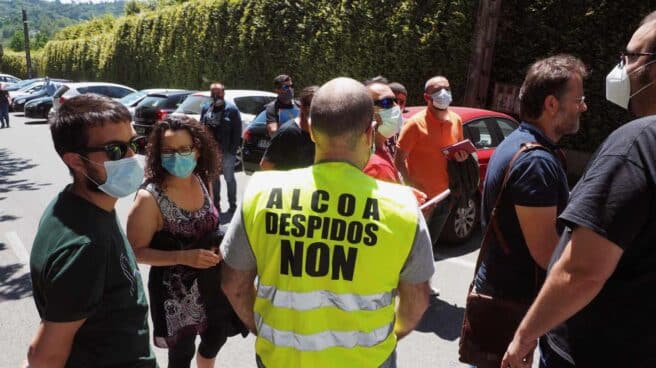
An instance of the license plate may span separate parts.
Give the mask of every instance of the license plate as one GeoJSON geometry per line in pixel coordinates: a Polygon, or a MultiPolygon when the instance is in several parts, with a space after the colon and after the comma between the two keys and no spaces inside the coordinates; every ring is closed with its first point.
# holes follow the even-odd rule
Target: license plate
{"type": "Polygon", "coordinates": [[[259,149],[260,148],[267,148],[269,146],[270,142],[269,140],[263,139],[261,140],[259,140],[257,145],[259,149]]]}

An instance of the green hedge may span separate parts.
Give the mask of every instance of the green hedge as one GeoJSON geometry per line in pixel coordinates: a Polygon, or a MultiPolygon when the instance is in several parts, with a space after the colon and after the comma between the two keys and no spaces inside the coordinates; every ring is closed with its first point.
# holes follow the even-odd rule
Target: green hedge
{"type": "Polygon", "coordinates": [[[421,96],[425,79],[439,73],[447,74],[458,92],[464,91],[475,8],[473,2],[465,0],[442,1],[388,0],[344,0],[340,2],[321,0],[279,1],[253,0],[247,1],[197,0],[151,12],[120,18],[110,28],[103,23],[64,30],[43,49],[44,70],[47,74],[82,80],[102,79],[126,84],[137,88],[156,87],[207,88],[209,81],[222,80],[230,88],[253,88],[271,90],[274,75],[290,72],[298,85],[319,84],[340,74],[362,79],[382,74],[405,83],[411,92],[411,101],[422,103],[421,96]],[[75,38],[86,30],[87,37],[75,38]]]}
{"type": "Polygon", "coordinates": [[[591,72],[588,79],[584,82],[584,87],[588,111],[581,116],[581,128],[579,134],[565,139],[564,144],[569,147],[589,151],[593,151],[609,133],[621,124],[630,120],[631,116],[624,110],[610,103],[605,100],[605,77],[619,60],[619,52],[623,50],[643,17],[656,8],[656,0],[595,1],[545,0],[533,0],[529,6],[524,0],[503,0],[503,14],[499,27],[492,75],[495,80],[520,85],[528,66],[537,59],[559,53],[570,53],[582,59],[586,64],[591,72]]]}
{"type": "MultiPolygon", "coordinates": [[[[5,73],[13,75],[19,78],[27,78],[28,76],[25,56],[25,52],[16,52],[5,49],[0,60],[0,73],[5,73]]],[[[38,75],[42,69],[41,62],[42,58],[41,50],[36,52],[31,52],[31,56],[33,75],[38,75]]]]}

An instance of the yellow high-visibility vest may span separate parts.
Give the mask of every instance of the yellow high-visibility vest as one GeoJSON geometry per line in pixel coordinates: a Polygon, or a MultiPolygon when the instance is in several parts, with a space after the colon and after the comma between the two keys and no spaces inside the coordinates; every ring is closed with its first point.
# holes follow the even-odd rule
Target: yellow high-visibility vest
{"type": "Polygon", "coordinates": [[[288,367],[378,367],[389,358],[396,346],[396,337],[393,331],[394,322],[395,295],[400,273],[410,252],[418,226],[418,212],[416,200],[409,188],[376,180],[367,176],[354,166],[341,162],[324,162],[307,168],[283,172],[275,171],[256,173],[251,180],[243,201],[243,223],[257,262],[258,284],[254,312],[257,331],[256,352],[267,368],[288,367]]]}

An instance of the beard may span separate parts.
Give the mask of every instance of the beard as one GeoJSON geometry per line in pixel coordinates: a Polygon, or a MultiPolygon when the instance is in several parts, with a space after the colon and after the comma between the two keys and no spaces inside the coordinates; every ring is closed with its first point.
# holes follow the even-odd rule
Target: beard
{"type": "Polygon", "coordinates": [[[84,162],[86,173],[84,176],[85,186],[89,191],[98,193],[102,193],[102,189],[101,191],[98,187],[102,184],[100,179],[96,179],[98,175],[94,175],[95,171],[91,164],[84,162]]]}
{"type": "Polygon", "coordinates": [[[560,110],[558,116],[559,114],[559,121],[555,128],[556,133],[560,136],[570,135],[574,134],[578,132],[580,127],[580,116],[578,113],[574,116],[569,116],[564,110],[560,110]]]}

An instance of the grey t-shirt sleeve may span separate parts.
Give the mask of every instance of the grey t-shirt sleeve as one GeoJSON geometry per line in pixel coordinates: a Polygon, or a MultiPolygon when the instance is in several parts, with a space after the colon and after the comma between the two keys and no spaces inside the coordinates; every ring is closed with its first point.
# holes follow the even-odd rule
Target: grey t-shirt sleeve
{"type": "Polygon", "coordinates": [[[222,241],[220,249],[225,262],[232,268],[242,271],[251,271],[257,268],[256,260],[243,223],[241,203],[235,211],[235,216],[231,221],[222,241]]]}
{"type": "Polygon", "coordinates": [[[422,214],[419,209],[417,213],[418,219],[416,233],[410,253],[405,263],[400,275],[400,280],[407,283],[414,284],[424,282],[430,280],[435,271],[434,259],[432,245],[427,225],[422,214]]]}

